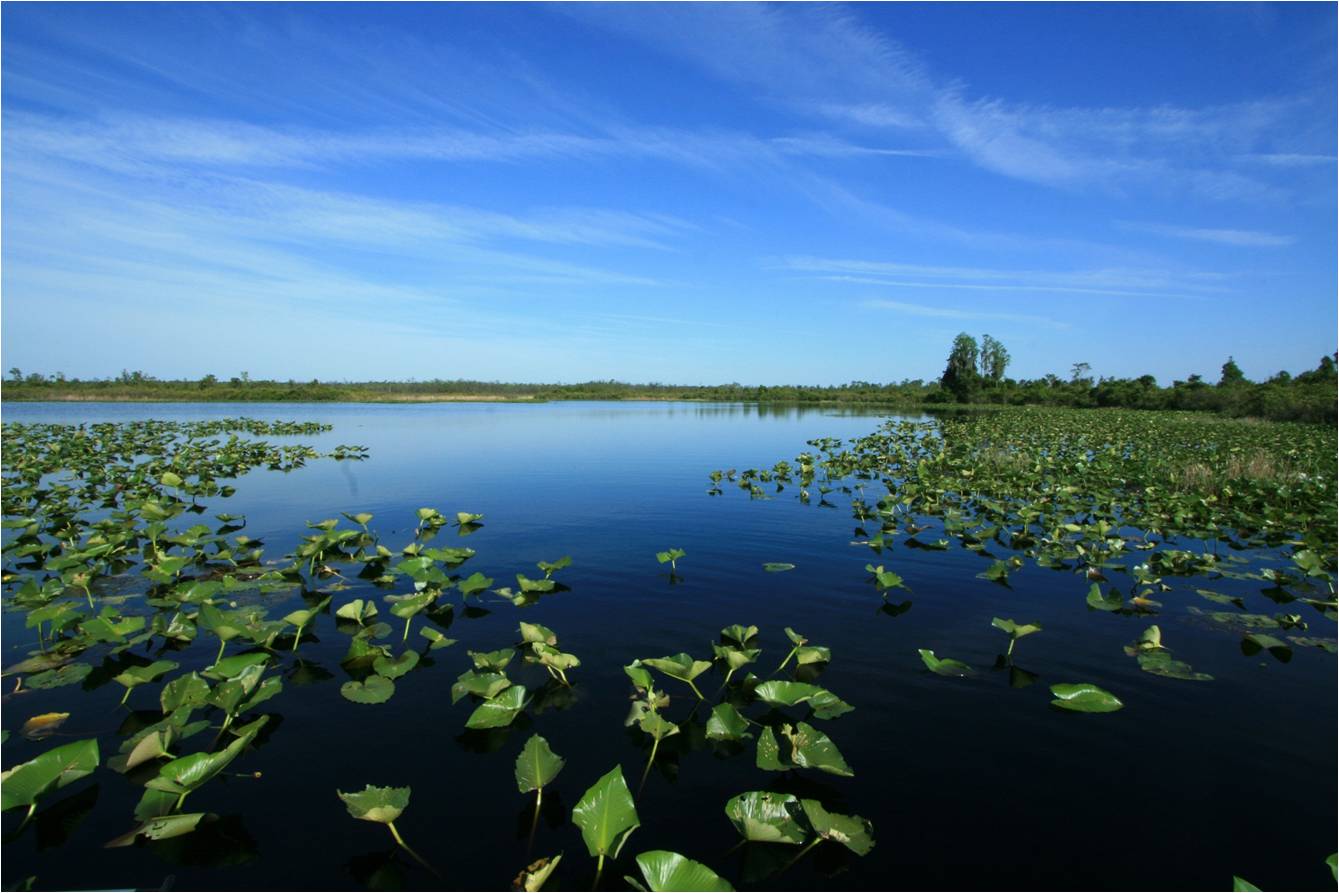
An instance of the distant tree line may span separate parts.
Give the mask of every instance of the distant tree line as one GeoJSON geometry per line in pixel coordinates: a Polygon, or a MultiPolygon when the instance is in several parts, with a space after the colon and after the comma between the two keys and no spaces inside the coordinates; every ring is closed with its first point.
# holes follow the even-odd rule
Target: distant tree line
{"type": "Polygon", "coordinates": [[[924,396],[925,403],[1036,405],[1089,408],[1112,407],[1141,409],[1210,411],[1237,417],[1258,417],[1267,419],[1335,423],[1339,392],[1336,388],[1336,356],[1322,356],[1316,369],[1294,376],[1283,370],[1262,383],[1249,381],[1231,356],[1222,366],[1217,384],[1207,382],[1197,373],[1162,388],[1151,374],[1137,378],[1093,377],[1088,362],[1074,362],[1067,380],[1051,374],[1039,379],[1016,380],[1003,375],[1011,359],[1003,344],[986,334],[979,345],[968,333],[960,333],[954,341],[937,391],[924,396]]]}
{"type": "Polygon", "coordinates": [[[1134,379],[1094,377],[1088,362],[1073,363],[1067,380],[1053,374],[1038,379],[1018,380],[1005,376],[1012,357],[1001,342],[987,334],[979,341],[964,332],[954,339],[944,371],[938,380],[907,379],[897,383],[852,382],[833,386],[719,384],[710,386],[687,386],[658,383],[634,384],[610,380],[569,384],[513,383],[456,380],[332,382],[257,380],[244,371],[225,380],[210,374],[196,380],[162,380],[141,371],[124,370],[116,377],[89,380],[10,369],[0,397],[10,401],[73,400],[207,402],[381,402],[486,399],[528,401],[573,400],[684,400],[738,402],[910,406],[978,405],[1029,405],[1191,410],[1278,420],[1336,423],[1336,358],[1323,356],[1315,369],[1293,377],[1283,371],[1262,382],[1249,382],[1231,357],[1223,364],[1217,384],[1194,375],[1162,388],[1151,374],[1134,379]]]}

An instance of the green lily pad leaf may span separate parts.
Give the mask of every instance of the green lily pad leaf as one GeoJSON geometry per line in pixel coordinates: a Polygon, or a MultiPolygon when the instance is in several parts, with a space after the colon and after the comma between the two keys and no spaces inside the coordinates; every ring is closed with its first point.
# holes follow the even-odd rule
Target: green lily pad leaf
{"type": "Polygon", "coordinates": [[[494,582],[493,578],[488,577],[479,572],[475,572],[470,576],[459,582],[457,586],[463,597],[467,598],[476,593],[488,589],[494,582]]]}
{"type": "Polygon", "coordinates": [[[384,600],[390,604],[390,612],[395,616],[407,620],[426,608],[436,599],[437,593],[431,589],[420,593],[399,596],[391,595],[385,596],[384,600]]]}
{"type": "Polygon", "coordinates": [[[393,823],[408,806],[411,792],[411,788],[376,787],[369,784],[362,791],[348,793],[337,791],[337,795],[345,804],[350,815],[356,819],[385,824],[393,823]]]}
{"type": "Polygon", "coordinates": [[[253,739],[269,717],[263,718],[239,730],[239,736],[223,750],[215,753],[199,752],[176,759],[160,767],[158,777],[150,780],[146,786],[154,790],[180,796],[198,789],[229,765],[253,739]]]}
{"type": "Polygon", "coordinates": [[[340,688],[340,692],[343,697],[356,703],[369,704],[379,704],[388,700],[394,695],[395,685],[391,680],[383,676],[373,674],[363,681],[351,680],[344,683],[340,688]]]}
{"type": "Polygon", "coordinates": [[[210,686],[198,673],[193,672],[187,675],[178,677],[166,683],[160,695],[160,703],[163,713],[168,714],[182,706],[197,707],[207,703],[210,695],[210,686]]]}
{"type": "Polygon", "coordinates": [[[1093,684],[1085,683],[1064,683],[1051,685],[1050,689],[1056,700],[1051,701],[1052,705],[1069,711],[1092,713],[1102,713],[1113,712],[1122,708],[1124,703],[1110,693],[1093,684]]]}
{"type": "Polygon", "coordinates": [[[715,706],[706,724],[705,736],[710,740],[729,741],[740,740],[751,736],[748,730],[749,723],[731,703],[725,702],[715,706]]]}
{"type": "Polygon", "coordinates": [[[1137,659],[1141,670],[1156,675],[1190,681],[1210,681],[1214,678],[1208,674],[1193,671],[1192,667],[1185,662],[1174,660],[1169,652],[1165,650],[1158,650],[1138,654],[1137,659]]]}
{"type": "Polygon", "coordinates": [[[1096,583],[1092,583],[1086,601],[1090,608],[1108,612],[1116,612],[1123,609],[1124,603],[1120,593],[1114,589],[1105,594],[1101,593],[1101,587],[1096,583]]]}
{"type": "Polygon", "coordinates": [[[939,675],[954,677],[964,677],[974,675],[976,671],[968,665],[958,660],[946,658],[938,658],[931,649],[918,649],[918,653],[927,669],[939,675]]]}
{"type": "Polygon", "coordinates": [[[734,891],[733,886],[703,864],[670,851],[656,850],[639,854],[635,859],[647,884],[646,889],[654,893],[691,893],[695,891],[734,891]]]}
{"type": "Polygon", "coordinates": [[[1243,598],[1230,596],[1212,591],[1203,589],[1197,589],[1196,593],[1202,597],[1215,603],[1234,606],[1241,609],[1245,610],[1245,604],[1243,598]]]}
{"type": "Polygon", "coordinates": [[[730,799],[725,806],[725,813],[741,836],[747,841],[798,845],[804,843],[808,835],[796,817],[801,812],[798,798],[791,794],[784,794],[767,791],[754,791],[742,794],[730,799]]]}
{"type": "Polygon", "coordinates": [[[783,735],[789,739],[791,746],[791,759],[795,765],[805,768],[816,769],[837,775],[851,777],[854,773],[828,735],[803,722],[799,722],[792,733],[788,725],[782,727],[783,735]]]}
{"type": "Polygon", "coordinates": [[[763,564],[763,569],[765,572],[774,573],[789,571],[794,569],[796,565],[790,563],[776,562],[768,562],[763,564]]]}
{"type": "Polygon", "coordinates": [[[493,697],[510,686],[511,682],[504,674],[490,671],[484,672],[472,669],[461,674],[452,688],[452,703],[454,704],[467,695],[475,695],[486,699],[493,697]]]}
{"type": "Polygon", "coordinates": [[[516,576],[517,583],[522,593],[541,593],[552,592],[556,586],[556,582],[547,577],[540,579],[530,579],[519,573],[516,576]]]}
{"type": "Polygon", "coordinates": [[[373,662],[373,669],[378,675],[392,680],[400,677],[411,671],[419,663],[419,653],[408,649],[397,658],[393,660],[385,656],[375,658],[373,662]]]}
{"type": "Polygon", "coordinates": [[[839,843],[859,855],[867,855],[875,845],[872,823],[861,817],[830,813],[816,800],[804,799],[800,804],[810,826],[820,838],[839,843]]]}
{"type": "Polygon", "coordinates": [[[483,729],[504,727],[510,724],[523,709],[526,703],[526,688],[521,685],[513,685],[480,704],[466,721],[466,727],[472,729],[483,729]]]}
{"type": "Polygon", "coordinates": [[[457,640],[449,638],[436,629],[426,626],[420,629],[420,635],[429,640],[429,651],[434,650],[454,644],[457,640]]]}
{"type": "Polygon", "coordinates": [[[554,631],[540,624],[527,623],[522,621],[518,624],[523,643],[540,643],[555,647],[559,639],[554,631]]]}
{"type": "Polygon", "coordinates": [[[515,651],[509,648],[488,652],[467,651],[467,655],[472,659],[476,668],[481,670],[502,671],[515,656],[515,651]]]}
{"type": "Polygon", "coordinates": [[[678,725],[666,719],[658,713],[648,711],[644,713],[638,721],[638,726],[645,732],[657,741],[670,737],[679,733],[680,729],[678,725]]]}
{"type": "Polygon", "coordinates": [[[1259,888],[1242,878],[1235,876],[1233,878],[1233,889],[1234,893],[1260,893],[1259,888]]]}
{"type": "Polygon", "coordinates": [[[269,654],[262,652],[237,655],[222,659],[203,671],[204,676],[218,680],[230,680],[240,676],[253,666],[262,666],[268,662],[269,654]]]}
{"type": "Polygon", "coordinates": [[[831,692],[818,686],[800,682],[772,680],[758,685],[754,691],[755,696],[772,706],[794,706],[807,702],[814,712],[814,716],[820,719],[829,719],[837,717],[856,709],[831,692]]]}
{"type": "Polygon", "coordinates": [[[146,666],[133,666],[129,667],[121,673],[113,677],[115,681],[128,688],[133,688],[139,685],[151,682],[166,673],[178,668],[179,664],[171,661],[156,661],[146,666]]]}
{"type": "Polygon", "coordinates": [[[746,627],[738,624],[721,629],[721,640],[727,642],[733,642],[742,648],[747,646],[759,633],[758,627],[751,625],[746,627]]]}
{"type": "Polygon", "coordinates": [[[1259,633],[1246,634],[1242,641],[1241,648],[1244,655],[1251,656],[1256,654],[1263,650],[1267,650],[1273,657],[1281,662],[1287,663],[1291,660],[1292,654],[1291,647],[1285,642],[1267,634],[1259,633]]]}
{"type": "Polygon", "coordinates": [[[788,771],[796,767],[787,759],[782,758],[780,744],[774,731],[771,727],[765,727],[760,734],[756,748],[755,764],[760,769],[767,771],[788,771]]]}
{"type": "Polygon", "coordinates": [[[107,848],[130,846],[139,838],[150,840],[165,840],[192,833],[209,814],[205,813],[166,815],[150,819],[128,832],[103,845],[107,848]]]}
{"type": "Polygon", "coordinates": [[[337,609],[335,613],[337,618],[353,621],[362,624],[366,621],[377,616],[379,612],[376,603],[370,600],[356,599],[337,609]]]}
{"type": "Polygon", "coordinates": [[[711,662],[696,660],[686,653],[659,658],[646,658],[639,661],[642,665],[651,667],[675,679],[688,683],[701,700],[702,696],[691,681],[711,668],[711,662]]]}
{"type": "Polygon", "coordinates": [[[1019,639],[1032,634],[1042,631],[1041,625],[1036,623],[1024,624],[1019,624],[1011,619],[1004,619],[996,617],[992,619],[992,626],[1005,632],[1015,639],[1019,639]]]}
{"type": "Polygon", "coordinates": [[[904,590],[908,589],[903,579],[899,574],[884,569],[883,565],[867,564],[865,569],[874,576],[877,586],[883,590],[896,588],[904,590]]]}
{"type": "Polygon", "coordinates": [[[24,679],[24,687],[32,689],[50,689],[79,683],[83,681],[93,669],[91,665],[83,663],[74,663],[54,669],[36,673],[24,679]]]}
{"type": "Polygon", "coordinates": [[[564,766],[565,760],[554,753],[545,738],[537,734],[529,739],[516,760],[515,773],[518,789],[522,793],[541,789],[552,781],[564,766]]]}
{"type": "Polygon", "coordinates": [[[31,806],[44,796],[91,774],[98,766],[100,759],[97,740],[89,739],[65,744],[48,751],[31,760],[0,773],[0,811],[20,806],[31,806]]]}
{"type": "Polygon", "coordinates": [[[643,667],[640,661],[635,661],[631,664],[623,668],[625,673],[630,679],[637,690],[642,691],[650,691],[653,685],[653,680],[650,672],[643,667]]]}
{"type": "Polygon", "coordinates": [[[1332,873],[1332,879],[1339,880],[1339,853],[1333,853],[1324,860],[1325,864],[1329,867],[1332,873]]]}
{"type": "Polygon", "coordinates": [[[586,791],[572,810],[572,820],[580,829],[590,855],[594,857],[617,856],[628,837],[641,823],[620,766],[616,766],[586,791]]]}

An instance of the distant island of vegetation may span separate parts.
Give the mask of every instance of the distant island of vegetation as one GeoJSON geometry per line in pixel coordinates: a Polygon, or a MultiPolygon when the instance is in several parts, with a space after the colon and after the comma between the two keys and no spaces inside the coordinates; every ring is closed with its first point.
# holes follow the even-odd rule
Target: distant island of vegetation
{"type": "Polygon", "coordinates": [[[833,386],[720,384],[712,385],[635,384],[612,380],[562,384],[489,382],[463,379],[453,380],[336,382],[252,379],[246,371],[224,381],[211,374],[196,380],[159,378],[141,371],[122,371],[119,376],[100,379],[78,379],[11,368],[0,392],[0,400],[12,402],[56,401],[173,402],[432,402],[477,401],[540,402],[566,400],[660,400],[909,406],[1039,406],[1206,411],[1234,417],[1333,424],[1337,420],[1336,357],[1322,356],[1316,369],[1293,376],[1284,370],[1262,382],[1250,382],[1230,356],[1223,365],[1216,383],[1196,374],[1163,388],[1151,374],[1135,378],[1093,377],[1089,363],[1074,363],[1067,378],[1052,374],[1036,379],[1014,379],[1004,375],[1011,358],[1001,342],[986,334],[979,343],[964,332],[956,337],[942,376],[936,379],[908,379],[895,383],[852,382],[833,386]]]}

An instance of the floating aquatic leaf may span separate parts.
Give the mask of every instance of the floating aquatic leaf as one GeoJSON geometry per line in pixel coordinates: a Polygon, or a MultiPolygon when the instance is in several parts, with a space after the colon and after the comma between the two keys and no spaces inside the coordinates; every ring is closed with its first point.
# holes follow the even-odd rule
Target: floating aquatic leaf
{"type": "Polygon", "coordinates": [[[476,572],[458,583],[457,587],[460,592],[465,599],[478,592],[485,590],[493,584],[493,578],[488,577],[478,572],[476,572]]]}
{"type": "Polygon", "coordinates": [[[96,739],[88,739],[69,743],[50,750],[29,761],[0,772],[0,811],[20,806],[28,806],[30,815],[39,799],[92,773],[101,761],[96,739]]]}
{"type": "Polygon", "coordinates": [[[947,658],[939,659],[931,649],[918,649],[918,653],[927,669],[939,675],[958,677],[964,677],[974,675],[976,671],[970,666],[958,660],[947,658]]]}
{"type": "Polygon", "coordinates": [[[1093,609],[1109,612],[1121,611],[1124,606],[1123,600],[1119,592],[1112,588],[1105,596],[1101,591],[1099,584],[1092,583],[1086,599],[1087,603],[1093,609]]]}
{"type": "Polygon", "coordinates": [[[1233,889],[1234,893],[1260,893],[1259,888],[1244,879],[1237,876],[1233,876],[1233,889]]]}
{"type": "Polygon", "coordinates": [[[1063,709],[1077,712],[1098,713],[1112,712],[1121,709],[1124,705],[1118,698],[1097,686],[1089,683],[1066,683],[1049,686],[1056,699],[1051,701],[1052,705],[1063,709]]]}
{"type": "Polygon", "coordinates": [[[114,680],[127,688],[123,702],[136,686],[151,682],[164,674],[179,667],[178,663],[170,661],[156,661],[146,666],[132,666],[113,677],[114,680]]]}
{"type": "Polygon", "coordinates": [[[858,855],[867,855],[875,845],[872,823],[859,816],[851,816],[828,812],[817,800],[803,799],[800,804],[811,828],[822,839],[839,843],[858,855]]]}
{"type": "MultiPolygon", "coordinates": [[[[670,851],[657,850],[638,854],[636,860],[646,884],[644,889],[656,893],[690,893],[694,891],[733,891],[734,887],[705,865],[670,851]]],[[[628,878],[629,883],[638,886],[632,879],[628,878]]]]}
{"type": "Polygon", "coordinates": [[[460,675],[452,688],[452,703],[454,704],[467,695],[476,695],[483,698],[491,698],[500,692],[508,688],[512,684],[505,674],[493,671],[482,671],[475,669],[471,669],[460,675]]]}
{"type": "Polygon", "coordinates": [[[673,678],[687,683],[700,700],[704,698],[692,680],[698,676],[710,669],[711,665],[709,661],[694,660],[688,653],[681,653],[660,658],[647,658],[641,659],[640,664],[653,668],[673,678]]]}
{"type": "Polygon", "coordinates": [[[760,684],[755,688],[754,693],[759,699],[775,706],[795,706],[806,702],[813,709],[815,718],[824,719],[833,719],[855,709],[831,692],[818,686],[800,682],[771,680],[760,684]]]}
{"type": "Polygon", "coordinates": [[[385,656],[381,656],[374,659],[373,666],[375,673],[388,679],[394,680],[410,672],[419,663],[419,653],[408,649],[397,658],[393,660],[385,656]]]}
{"type": "Polygon", "coordinates": [[[796,817],[800,812],[799,799],[791,794],[784,794],[767,791],[752,791],[732,797],[725,806],[725,813],[741,836],[747,841],[800,845],[806,841],[807,833],[796,817]]]}
{"type": "Polygon", "coordinates": [[[854,774],[830,738],[810,725],[802,722],[795,727],[788,724],[781,725],[777,731],[767,726],[760,735],[756,753],[756,766],[768,771],[786,771],[796,768],[810,768],[848,777],[854,774]]]}
{"type": "Polygon", "coordinates": [[[504,727],[510,724],[526,705],[526,687],[519,685],[512,685],[480,704],[466,721],[466,727],[472,729],[483,729],[504,727]]]}
{"type": "Polygon", "coordinates": [[[1273,657],[1281,662],[1286,663],[1290,661],[1292,656],[1291,647],[1286,643],[1272,636],[1261,633],[1251,633],[1244,637],[1241,644],[1242,653],[1249,656],[1257,654],[1262,650],[1267,650],[1273,657]]]}
{"type": "Polygon", "coordinates": [[[159,816],[144,822],[130,831],[104,844],[106,848],[130,846],[139,838],[150,840],[165,840],[185,835],[195,831],[208,814],[204,813],[191,813],[159,816]]]}
{"type": "Polygon", "coordinates": [[[778,562],[768,562],[763,564],[763,570],[770,573],[784,572],[792,570],[796,567],[794,564],[778,562]]]}
{"type": "Polygon", "coordinates": [[[93,669],[92,665],[81,663],[74,663],[57,668],[36,673],[24,679],[24,686],[30,689],[48,689],[81,683],[93,669]]]}
{"type": "Polygon", "coordinates": [[[564,766],[565,760],[554,753],[545,738],[536,734],[529,739],[517,759],[515,773],[518,789],[522,793],[541,789],[552,781],[564,766]]]}
{"type": "Polygon", "coordinates": [[[572,811],[572,820],[580,829],[590,855],[598,858],[596,886],[607,855],[616,858],[627,839],[641,823],[620,766],[616,766],[601,778],[584,793],[572,811]]]}
{"type": "Polygon", "coordinates": [[[356,599],[338,608],[335,614],[337,618],[349,620],[362,624],[378,615],[379,611],[375,603],[370,600],[356,599]]]}
{"type": "Polygon", "coordinates": [[[426,626],[420,629],[420,634],[429,641],[429,650],[434,650],[454,644],[457,640],[448,638],[436,629],[426,626]]]}
{"type": "Polygon", "coordinates": [[[395,692],[395,684],[389,679],[380,675],[373,675],[362,681],[351,680],[344,683],[340,689],[341,695],[348,700],[363,704],[378,704],[389,700],[395,692]]]}
{"type": "Polygon", "coordinates": [[[502,671],[515,656],[515,651],[509,648],[488,652],[467,651],[467,655],[471,658],[476,668],[482,670],[502,671]]]}
{"type": "Polygon", "coordinates": [[[677,569],[676,564],[678,559],[685,557],[686,553],[683,549],[674,548],[666,551],[658,552],[656,555],[657,561],[662,564],[667,563],[671,564],[672,571],[677,569]]]}
{"type": "Polygon", "coordinates": [[[1142,653],[1138,655],[1138,662],[1141,670],[1155,675],[1191,681],[1210,681],[1214,678],[1208,674],[1194,671],[1190,665],[1181,661],[1174,660],[1168,651],[1163,650],[1142,653]]]}
{"type": "Polygon", "coordinates": [[[738,740],[751,736],[748,730],[749,723],[735,707],[727,702],[716,705],[706,723],[705,736],[710,740],[731,741],[738,740]]]}
{"type": "Polygon", "coordinates": [[[350,815],[356,819],[386,824],[394,822],[408,806],[412,788],[375,787],[369,784],[363,791],[347,793],[337,791],[337,795],[345,804],[350,815]]]}

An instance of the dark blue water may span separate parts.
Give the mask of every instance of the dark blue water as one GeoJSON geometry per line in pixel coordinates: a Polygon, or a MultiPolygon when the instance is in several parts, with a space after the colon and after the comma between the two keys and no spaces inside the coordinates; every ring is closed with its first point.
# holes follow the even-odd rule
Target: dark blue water
{"type": "MultiPolygon", "coordinates": [[[[808,438],[863,436],[881,423],[876,412],[663,403],[559,403],[542,405],[5,405],[5,421],[83,422],[239,416],[331,422],[333,433],[291,439],[325,449],[342,442],[369,446],[366,462],[317,461],[289,474],[258,471],[236,481],[237,495],[210,504],[211,512],[242,513],[272,559],[289,552],[310,522],[363,510],[392,549],[410,542],[417,507],[484,513],[484,527],[462,540],[449,527],[434,543],[478,550],[462,571],[481,570],[503,585],[541,561],[573,556],[558,577],[569,589],[524,610],[485,598],[487,613],[457,610],[447,634],[460,641],[425,658],[384,705],[353,705],[339,695],[347,638],[323,615],[287,671],[284,692],[262,708],[274,717],[257,746],[229,768],[262,778],[221,777],[190,796],[189,807],[222,817],[207,829],[174,841],[109,850],[101,844],[128,829],[142,788],[106,769],[44,801],[37,821],[15,836],[20,810],[4,816],[4,887],[35,875],[37,888],[330,889],[373,887],[500,889],[532,858],[565,853],[549,889],[589,889],[595,868],[568,813],[587,787],[618,763],[635,791],[651,740],[623,727],[631,689],[621,667],[634,659],[687,651],[705,660],[724,625],[758,624],[764,654],[752,669],[765,676],[786,654],[785,625],[832,649],[833,661],[818,680],[857,709],[817,725],[832,737],[856,773],[851,779],[810,772],[784,776],[755,768],[753,742],[735,752],[702,739],[707,712],[679,682],[663,680],[684,733],[663,743],[637,804],[642,823],[601,885],[620,890],[638,852],[668,848],[708,864],[736,885],[776,889],[1227,889],[1236,873],[1267,889],[1334,889],[1324,858],[1336,848],[1336,684],[1334,655],[1297,647],[1289,664],[1239,651],[1240,634],[1213,626],[1188,608],[1219,609],[1193,593],[1201,587],[1243,597],[1250,612],[1279,613],[1254,582],[1177,578],[1154,619],[1089,611],[1082,577],[1027,566],[1010,576],[1010,590],[975,577],[989,562],[956,546],[944,553],[893,548],[880,556],[851,542],[856,524],[842,498],[835,508],[799,504],[795,485],[761,502],[726,484],[724,496],[707,496],[711,469],[765,467],[805,450],[808,438]],[[509,647],[521,619],[554,628],[563,649],[582,658],[571,699],[532,706],[509,730],[465,732],[470,703],[450,704],[450,683],[471,664],[464,651],[509,647]],[[872,819],[879,844],[864,859],[825,843],[780,874],[765,874],[776,848],[740,847],[723,807],[732,795],[769,788],[821,799],[829,809],[872,819]],[[371,785],[412,785],[412,802],[396,826],[446,878],[440,882],[395,852],[383,828],[349,818],[334,792],[371,785]],[[515,792],[514,757],[536,731],[568,762],[549,790],[532,849],[527,846],[532,798],[515,792]],[[1121,648],[1156,621],[1175,657],[1216,678],[1203,684],[1147,675],[1121,648]],[[1125,710],[1108,715],[1074,715],[1049,708],[1051,682],[1093,681],[1124,699],[1125,710]],[[990,623],[993,615],[1041,623],[1045,631],[1018,642],[1016,664],[1040,677],[1024,689],[990,668],[1007,641],[990,623]],[[981,668],[975,679],[947,679],[926,672],[916,649],[929,648],[981,668]],[[912,592],[894,592],[889,610],[863,569],[872,560],[900,573],[912,592]],[[673,546],[687,551],[674,584],[654,554],[673,546]],[[795,563],[789,573],[763,573],[763,562],[795,563]]],[[[112,682],[87,693],[73,687],[6,698],[3,725],[13,733],[29,716],[58,709],[73,714],[57,737],[38,744],[15,735],[3,745],[6,768],[67,740],[98,736],[104,756],[116,753],[130,711],[116,707],[123,689],[112,682]]],[[[4,615],[4,664],[22,658],[35,643],[16,612],[4,615]]],[[[212,662],[211,636],[174,658],[190,670],[212,662]]],[[[129,701],[152,722],[159,685],[145,685],[129,701]]],[[[1315,635],[1334,637],[1334,623],[1297,604],[1315,635]]],[[[545,674],[516,660],[512,678],[538,689],[545,674]]],[[[386,594],[354,581],[333,603],[386,594]]],[[[721,681],[715,670],[698,681],[708,696],[721,681]]],[[[297,597],[274,605],[273,617],[300,606],[297,597]]],[[[186,753],[209,744],[205,734],[184,744],[186,753]]]]}

